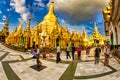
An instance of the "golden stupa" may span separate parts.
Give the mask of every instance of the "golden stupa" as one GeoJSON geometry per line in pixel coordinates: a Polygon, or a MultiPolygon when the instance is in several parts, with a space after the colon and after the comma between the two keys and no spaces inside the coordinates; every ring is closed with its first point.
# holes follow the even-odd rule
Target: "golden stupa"
{"type": "Polygon", "coordinates": [[[94,23],[94,31],[92,35],[90,37],[90,44],[95,46],[100,45],[102,45],[106,43],[107,39],[106,37],[101,35],[99,32],[95,22],[94,23]]]}
{"type": "Polygon", "coordinates": [[[6,39],[6,44],[10,44],[16,46],[24,46],[26,48],[32,47],[36,45],[38,45],[40,47],[56,47],[56,46],[58,43],[61,47],[62,48],[66,47],[67,44],[72,45],[70,44],[74,43],[76,47],[80,45],[82,46],[86,46],[92,44],[94,44],[96,39],[100,41],[100,44],[104,44],[104,40],[106,40],[105,37],[100,35],[97,29],[97,28],[96,26],[93,34],[90,38],[90,42],[88,39],[87,33],[83,27],[82,32],[82,34],[80,34],[79,30],[77,33],[76,28],[77,27],[75,27],[73,32],[71,33],[68,28],[68,26],[67,24],[65,28],[60,25],[54,12],[54,1],[52,1],[50,5],[49,10],[47,14],[44,18],[42,22],[38,23],[35,27],[30,28],[31,18],[32,17],[31,15],[28,21],[28,23],[24,30],[22,32],[22,25],[23,21],[21,19],[21,21],[17,30],[18,31],[14,31],[13,29],[12,33],[10,33],[6,39]]]}
{"type": "Polygon", "coordinates": [[[75,46],[81,45],[80,44],[80,40],[81,36],[79,32],[79,36],[76,30],[76,26],[74,26],[74,31],[72,33],[71,38],[72,44],[73,42],[75,46]]]}
{"type": "Polygon", "coordinates": [[[5,39],[8,37],[9,33],[8,27],[9,25],[10,17],[9,15],[8,19],[7,19],[5,24],[2,30],[1,32],[0,30],[0,41],[5,42],[5,39]]]}
{"type": "Polygon", "coordinates": [[[23,21],[22,19],[18,27],[16,33],[15,31],[13,38],[14,36],[14,45],[17,46],[21,45],[21,41],[22,31],[22,25],[23,21]]]}
{"type": "Polygon", "coordinates": [[[83,42],[83,46],[89,46],[89,43],[88,36],[83,26],[82,31],[82,37],[83,41],[81,42],[83,42]]]}

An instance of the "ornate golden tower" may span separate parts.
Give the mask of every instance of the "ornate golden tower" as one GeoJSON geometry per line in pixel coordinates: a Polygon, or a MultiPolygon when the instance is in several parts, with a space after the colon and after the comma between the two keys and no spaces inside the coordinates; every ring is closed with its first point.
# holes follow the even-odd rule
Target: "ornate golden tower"
{"type": "Polygon", "coordinates": [[[90,39],[91,45],[97,46],[98,45],[103,45],[104,43],[107,39],[106,37],[100,34],[96,25],[96,22],[94,22],[94,31],[92,35],[91,34],[90,39]]]}
{"type": "Polygon", "coordinates": [[[78,37],[81,43],[82,39],[80,31],[80,27],[78,30],[79,30],[77,33],[78,37]]]}
{"type": "Polygon", "coordinates": [[[8,44],[14,44],[14,35],[15,31],[13,29],[11,33],[10,32],[7,38],[6,39],[5,43],[8,44]]]}
{"type": "MultiPolygon", "coordinates": [[[[51,4],[50,5],[49,10],[47,14],[44,18],[42,22],[40,24],[39,22],[39,27],[43,28],[42,29],[42,32],[45,32],[46,29],[46,25],[48,30],[49,28],[48,34],[52,34],[51,33],[54,28],[54,26],[58,26],[59,32],[61,27],[59,24],[56,16],[54,12],[54,0],[52,0],[51,4]]],[[[38,27],[38,29],[39,29],[39,28],[38,27]]]]}
{"type": "Polygon", "coordinates": [[[25,48],[31,47],[30,46],[31,34],[30,27],[31,17],[30,15],[30,20],[29,18],[28,23],[24,31],[23,36],[24,40],[24,44],[25,48]]]}
{"type": "Polygon", "coordinates": [[[82,39],[86,38],[85,37],[85,31],[83,26],[82,28],[82,39]]]}
{"type": "Polygon", "coordinates": [[[21,41],[22,31],[22,26],[23,20],[21,20],[21,21],[17,29],[17,30],[14,35],[14,41],[15,39],[14,44],[15,46],[19,46],[21,42],[20,39],[21,41]]]}
{"type": "Polygon", "coordinates": [[[78,46],[80,44],[78,43],[80,40],[78,37],[77,31],[76,30],[76,26],[74,26],[74,30],[71,37],[72,44],[73,42],[75,46],[78,46]]]}
{"type": "Polygon", "coordinates": [[[82,31],[82,40],[83,44],[81,44],[85,46],[89,45],[89,42],[87,33],[84,28],[83,26],[82,31]]]}
{"type": "Polygon", "coordinates": [[[9,26],[10,17],[7,18],[9,19],[7,19],[2,31],[0,33],[0,41],[6,42],[5,41],[5,40],[9,34],[8,26],[9,26]]]}

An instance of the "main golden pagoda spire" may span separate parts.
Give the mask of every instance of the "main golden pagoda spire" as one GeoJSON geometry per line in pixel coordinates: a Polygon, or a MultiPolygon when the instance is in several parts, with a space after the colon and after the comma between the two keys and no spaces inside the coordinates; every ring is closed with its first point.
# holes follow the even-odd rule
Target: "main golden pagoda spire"
{"type": "Polygon", "coordinates": [[[94,20],[94,31],[97,31],[98,33],[98,29],[96,25],[96,22],[94,20]]]}
{"type": "Polygon", "coordinates": [[[54,0],[52,0],[51,4],[50,5],[49,10],[47,14],[44,18],[44,20],[48,21],[49,20],[54,21],[58,20],[57,19],[54,12],[54,0]]]}

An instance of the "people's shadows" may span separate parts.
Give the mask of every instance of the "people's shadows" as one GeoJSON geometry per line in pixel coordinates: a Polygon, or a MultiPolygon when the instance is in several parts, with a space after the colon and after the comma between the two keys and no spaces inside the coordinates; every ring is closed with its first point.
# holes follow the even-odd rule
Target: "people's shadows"
{"type": "Polygon", "coordinates": [[[38,69],[37,65],[32,65],[34,66],[30,66],[31,68],[37,71],[40,71],[48,67],[46,66],[41,65],[38,69]]]}

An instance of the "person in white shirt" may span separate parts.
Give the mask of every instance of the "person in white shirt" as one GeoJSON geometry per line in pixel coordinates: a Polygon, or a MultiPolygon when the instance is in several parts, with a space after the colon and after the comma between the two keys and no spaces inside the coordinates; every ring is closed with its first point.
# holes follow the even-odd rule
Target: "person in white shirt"
{"type": "Polygon", "coordinates": [[[56,63],[60,62],[61,61],[60,54],[60,47],[58,43],[57,46],[56,54],[57,52],[56,57],[56,63]]]}
{"type": "Polygon", "coordinates": [[[110,47],[108,43],[106,46],[105,44],[104,51],[105,58],[104,62],[104,66],[107,66],[109,63],[109,59],[110,51],[110,47]]]}

